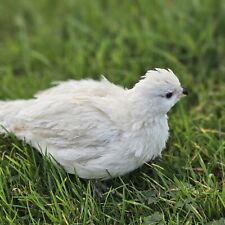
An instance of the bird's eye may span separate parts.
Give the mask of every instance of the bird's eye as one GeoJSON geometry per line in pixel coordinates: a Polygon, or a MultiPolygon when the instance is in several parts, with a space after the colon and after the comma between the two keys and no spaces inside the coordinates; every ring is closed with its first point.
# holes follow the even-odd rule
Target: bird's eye
{"type": "Polygon", "coordinates": [[[172,97],[173,96],[173,92],[169,92],[166,94],[166,98],[168,98],[168,99],[172,97]]]}

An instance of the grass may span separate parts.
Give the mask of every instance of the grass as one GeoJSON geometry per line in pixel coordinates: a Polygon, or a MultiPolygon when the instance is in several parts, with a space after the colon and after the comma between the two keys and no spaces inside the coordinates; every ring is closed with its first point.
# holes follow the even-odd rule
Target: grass
{"type": "Polygon", "coordinates": [[[190,96],[179,103],[170,114],[171,136],[163,157],[124,177],[114,179],[109,182],[111,189],[103,195],[102,199],[97,198],[92,182],[82,180],[74,175],[69,175],[61,168],[56,166],[46,157],[42,156],[28,145],[19,141],[12,135],[0,137],[0,224],[146,224],[186,224],[225,224],[225,59],[225,2],[221,0],[192,0],[188,1],[176,0],[147,0],[127,1],[111,0],[107,1],[69,0],[41,0],[37,1],[19,0],[2,0],[0,7],[0,99],[30,98],[36,91],[49,87],[51,82],[55,80],[78,79],[89,77],[98,78],[102,73],[115,83],[131,87],[147,69],[157,67],[168,67],[174,70],[181,80],[190,89],[190,96]],[[120,196],[112,194],[116,189],[120,196]]]}

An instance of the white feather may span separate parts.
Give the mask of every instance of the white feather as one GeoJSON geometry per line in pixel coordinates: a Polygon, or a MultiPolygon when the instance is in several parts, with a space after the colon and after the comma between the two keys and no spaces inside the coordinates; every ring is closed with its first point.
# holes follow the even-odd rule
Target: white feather
{"type": "Polygon", "coordinates": [[[106,78],[102,78],[101,81],[88,80],[59,82],[58,85],[35,95],[35,99],[4,102],[0,101],[0,122],[5,128],[14,133],[19,138],[24,138],[40,151],[45,152],[45,150],[61,164],[67,172],[72,173],[76,172],[80,177],[89,179],[94,178],[108,179],[109,178],[123,175],[139,167],[148,161],[160,155],[165,146],[168,136],[167,112],[179,99],[181,95],[182,89],[178,80],[171,70],[159,69],[148,71],[144,78],[131,89],[128,90],[110,83],[106,78]],[[169,100],[161,96],[172,90],[176,93],[173,98],[169,100]]]}

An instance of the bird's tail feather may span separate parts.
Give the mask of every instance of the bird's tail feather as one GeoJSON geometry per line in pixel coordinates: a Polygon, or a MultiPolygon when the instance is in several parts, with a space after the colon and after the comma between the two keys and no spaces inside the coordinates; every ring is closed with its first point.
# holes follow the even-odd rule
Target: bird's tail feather
{"type": "Polygon", "coordinates": [[[0,132],[5,132],[5,129],[9,131],[10,131],[10,127],[15,123],[16,118],[18,114],[24,106],[25,102],[25,100],[21,100],[17,101],[0,101],[0,132]]]}

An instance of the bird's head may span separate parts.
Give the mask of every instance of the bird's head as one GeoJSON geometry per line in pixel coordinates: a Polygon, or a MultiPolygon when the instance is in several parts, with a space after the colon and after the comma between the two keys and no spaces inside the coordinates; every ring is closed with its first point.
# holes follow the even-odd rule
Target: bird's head
{"type": "Polygon", "coordinates": [[[164,69],[157,69],[153,70],[149,70],[142,78],[134,87],[133,89],[142,100],[145,105],[145,108],[147,108],[151,111],[159,115],[161,114],[165,114],[179,101],[181,97],[187,95],[188,93],[186,88],[182,87],[178,79],[174,73],[169,69],[168,70],[164,69]]]}

